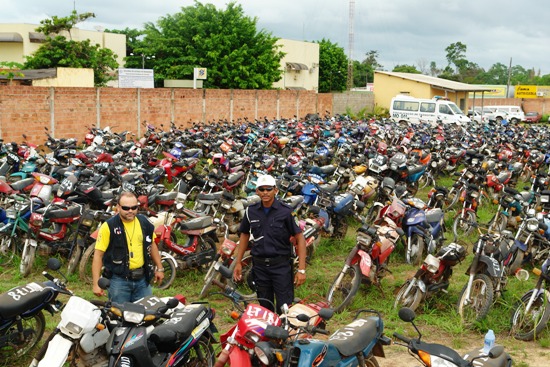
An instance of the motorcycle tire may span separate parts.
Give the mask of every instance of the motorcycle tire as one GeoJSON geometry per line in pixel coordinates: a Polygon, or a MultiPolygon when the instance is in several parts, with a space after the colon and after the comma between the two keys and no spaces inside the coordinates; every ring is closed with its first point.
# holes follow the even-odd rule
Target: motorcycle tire
{"type": "Polygon", "coordinates": [[[365,358],[365,367],[379,367],[379,364],[375,356],[371,354],[369,357],[365,358]]]}
{"type": "Polygon", "coordinates": [[[174,281],[176,276],[177,270],[176,265],[172,259],[161,254],[161,263],[163,267],[164,271],[164,278],[160,284],[155,283],[153,277],[150,284],[155,288],[164,290],[169,288],[174,281]]]}
{"type": "MultiPolygon", "coordinates": [[[[248,298],[252,298],[256,297],[256,293],[254,283],[252,268],[252,255],[245,255],[241,261],[242,267],[242,280],[238,282],[233,279],[227,279],[228,285],[235,289],[242,295],[248,298]]],[[[233,261],[230,267],[231,273],[233,273],[236,263],[237,262],[233,261]]]]}
{"type": "Polygon", "coordinates": [[[403,307],[407,307],[414,311],[418,308],[422,300],[422,293],[419,287],[415,285],[411,288],[407,294],[405,293],[411,283],[411,280],[407,280],[400,288],[397,294],[396,299],[394,303],[394,309],[399,309],[403,307]]]}
{"type": "Polygon", "coordinates": [[[4,266],[12,263],[13,260],[17,251],[17,247],[16,238],[11,236],[7,233],[0,234],[0,266],[4,266]]]}
{"type": "MultiPolygon", "coordinates": [[[[204,279],[204,284],[199,295],[199,298],[203,298],[207,297],[209,291],[212,285],[212,281],[214,280],[221,281],[222,276],[221,276],[220,272],[216,271],[214,267],[216,263],[212,262],[210,266],[204,279]]],[[[220,264],[222,263],[221,259],[217,260],[220,264]]]]}
{"type": "Polygon", "coordinates": [[[455,240],[463,238],[469,235],[473,230],[474,226],[468,223],[476,223],[476,216],[474,212],[469,211],[458,215],[455,219],[453,223],[453,232],[455,240]]]}
{"type": "Polygon", "coordinates": [[[515,339],[526,341],[531,341],[535,339],[540,335],[547,325],[550,319],[550,294],[548,291],[544,290],[537,295],[530,309],[528,314],[525,314],[525,308],[535,290],[531,290],[523,295],[520,300],[514,307],[511,319],[511,332],[515,339]]]}
{"type": "Polygon", "coordinates": [[[496,214],[489,222],[488,232],[489,231],[491,231],[495,233],[499,233],[505,230],[507,225],[507,219],[505,215],[500,214],[496,214]]]}
{"type": "Polygon", "coordinates": [[[413,234],[410,241],[410,255],[407,249],[406,259],[408,264],[417,265],[422,264],[423,258],[423,253],[425,245],[423,237],[417,234],[413,234]]]}
{"type": "Polygon", "coordinates": [[[81,246],[77,245],[75,245],[72,251],[68,261],[67,268],[67,274],[65,275],[69,276],[73,274],[77,268],[79,264],[82,254],[83,250],[81,246]]]}
{"type": "Polygon", "coordinates": [[[453,207],[458,201],[460,194],[456,188],[451,188],[448,193],[446,198],[444,200],[443,211],[448,211],[452,209],[453,207]]]}
{"type": "Polygon", "coordinates": [[[358,291],[361,281],[361,271],[358,264],[351,265],[345,273],[340,272],[335,278],[328,291],[327,296],[327,300],[331,307],[338,313],[342,312],[352,301],[358,291]]]}
{"type": "Polygon", "coordinates": [[[203,334],[199,339],[195,345],[190,349],[186,357],[185,362],[181,365],[186,366],[209,367],[213,367],[216,361],[216,355],[213,347],[210,340],[207,336],[203,334]]]}
{"type": "Polygon", "coordinates": [[[95,248],[95,241],[85,250],[81,258],[79,265],[79,276],[82,281],[87,284],[92,285],[92,266],[93,256],[95,248]]]}
{"type": "Polygon", "coordinates": [[[21,258],[20,267],[20,272],[23,277],[26,277],[31,273],[33,264],[35,259],[36,247],[29,245],[24,248],[21,258]]]}
{"type": "Polygon", "coordinates": [[[431,173],[430,171],[426,172],[419,178],[418,189],[423,189],[429,186],[431,186],[435,187],[436,185],[435,181],[431,173]]]}
{"type": "MultiPolygon", "coordinates": [[[[32,316],[21,319],[24,335],[24,339],[20,343],[16,342],[3,346],[0,352],[0,356],[2,363],[20,361],[20,358],[28,354],[42,339],[46,327],[46,323],[44,315],[42,311],[40,311],[32,316]]],[[[1,337],[6,337],[10,334],[17,333],[17,325],[13,323],[12,327],[6,329],[2,331],[1,337]]],[[[9,339],[18,340],[14,335],[9,339]]]]}
{"type": "Polygon", "coordinates": [[[471,325],[482,320],[488,313],[493,302],[494,293],[493,284],[490,278],[485,274],[476,274],[473,280],[470,295],[471,300],[470,303],[466,303],[466,298],[465,300],[467,284],[462,288],[457,306],[457,310],[462,320],[462,323],[466,325],[471,325]]]}

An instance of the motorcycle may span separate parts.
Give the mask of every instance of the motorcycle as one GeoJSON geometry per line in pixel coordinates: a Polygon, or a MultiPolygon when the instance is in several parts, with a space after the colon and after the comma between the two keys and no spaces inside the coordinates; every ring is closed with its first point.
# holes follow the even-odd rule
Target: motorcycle
{"type": "Polygon", "coordinates": [[[344,266],[329,288],[327,295],[327,300],[332,308],[337,312],[341,312],[351,303],[357,292],[362,281],[379,286],[381,278],[383,278],[388,270],[387,265],[388,258],[395,248],[395,243],[405,233],[390,219],[385,217],[383,225],[377,226],[372,226],[365,224],[357,230],[356,243],[346,258],[344,266]]]}
{"type": "Polygon", "coordinates": [[[445,232],[444,215],[442,209],[428,209],[426,205],[421,199],[415,198],[404,199],[408,207],[403,219],[403,229],[407,237],[406,259],[407,263],[416,265],[420,263],[425,248],[429,254],[433,254],[435,250],[443,245],[445,232]]]}
{"type": "MultiPolygon", "coordinates": [[[[301,333],[313,336],[317,333],[328,335],[328,332],[309,324],[310,316],[303,314],[295,316],[299,319],[308,322],[293,334],[283,328],[271,325],[266,327],[264,336],[271,340],[257,342],[254,350],[260,362],[267,366],[335,366],[339,367],[348,366],[379,366],[376,357],[385,357],[383,347],[391,344],[391,340],[383,334],[384,326],[380,313],[374,310],[361,309],[357,312],[353,322],[336,331],[325,341],[312,338],[297,338],[301,333]],[[359,318],[360,314],[366,312],[373,314],[373,316],[359,318]]],[[[321,309],[319,316],[326,318],[332,314],[321,309]]]]}
{"type": "MultiPolygon", "coordinates": [[[[216,342],[214,335],[217,331],[213,321],[216,312],[207,304],[203,303],[190,304],[167,315],[167,310],[175,308],[180,302],[177,298],[171,298],[165,306],[150,308],[143,304],[127,302],[123,304],[107,302],[102,310],[109,310],[109,316],[115,321],[105,347],[108,355],[108,367],[124,367],[128,366],[143,367],[167,366],[174,367],[196,365],[213,364],[215,359],[214,349],[212,344],[216,342]],[[163,324],[156,325],[163,318],[167,319],[163,324]],[[155,325],[153,331],[149,330],[150,325],[155,325]]],[[[99,284],[105,290],[109,285],[108,279],[101,278],[99,284]]]]}
{"type": "Polygon", "coordinates": [[[520,299],[513,308],[511,320],[511,333],[516,339],[528,341],[538,338],[547,325],[550,319],[550,288],[550,257],[545,260],[540,269],[538,268],[533,269],[533,273],[538,276],[535,287],[522,295],[520,299]]]}
{"type": "MultiPolygon", "coordinates": [[[[41,274],[49,280],[43,283],[32,282],[22,286],[15,287],[0,295],[0,357],[4,363],[8,361],[12,362],[18,360],[36,346],[41,340],[46,326],[46,322],[43,311],[47,311],[52,315],[62,309],[62,304],[57,298],[60,294],[73,295],[63,282],[45,271],[41,274]]],[[[48,260],[48,268],[55,271],[61,267],[59,260],[53,258],[48,260]]]]}
{"type": "Polygon", "coordinates": [[[422,335],[414,322],[415,316],[414,311],[405,307],[399,310],[399,316],[402,321],[406,322],[410,322],[418,333],[418,338],[409,338],[397,333],[393,334],[395,338],[405,343],[404,345],[408,348],[410,354],[414,356],[426,367],[435,366],[460,367],[511,367],[513,362],[510,356],[504,352],[503,346],[494,346],[486,355],[482,349],[475,349],[462,356],[451,348],[441,344],[429,343],[422,341],[422,335]]]}
{"type": "Polygon", "coordinates": [[[472,184],[468,184],[466,190],[462,191],[461,195],[459,200],[462,202],[462,208],[458,211],[453,223],[453,231],[455,242],[458,238],[462,238],[469,235],[477,222],[477,210],[479,202],[480,194],[479,186],[472,184]]]}
{"type": "Polygon", "coordinates": [[[452,243],[447,246],[440,249],[436,256],[428,254],[422,264],[413,277],[405,281],[398,291],[394,305],[394,308],[403,307],[408,307],[414,311],[419,307],[421,303],[436,293],[441,291],[445,292],[449,285],[449,280],[452,275],[452,268],[465,259],[466,253],[466,249],[462,246],[456,243],[452,243]]]}
{"type": "MultiPolygon", "coordinates": [[[[500,234],[488,233],[483,233],[478,229],[480,236],[473,248],[474,256],[471,263],[466,272],[469,277],[468,281],[461,291],[457,305],[457,309],[463,323],[467,324],[482,320],[488,313],[495,299],[499,297],[505,289],[507,284],[509,270],[505,263],[509,250],[507,246],[507,241],[502,238],[500,234]]],[[[505,231],[504,236],[512,235],[505,231]]]]}

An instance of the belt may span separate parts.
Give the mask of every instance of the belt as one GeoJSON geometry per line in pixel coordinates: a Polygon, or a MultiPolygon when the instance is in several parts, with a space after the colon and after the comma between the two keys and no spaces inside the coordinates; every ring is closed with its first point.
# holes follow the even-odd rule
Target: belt
{"type": "Polygon", "coordinates": [[[145,275],[144,268],[142,267],[140,268],[131,270],[128,272],[128,276],[127,279],[137,281],[137,280],[141,280],[144,276],[145,275]]]}
{"type": "Polygon", "coordinates": [[[252,256],[254,264],[256,264],[266,266],[272,266],[280,264],[286,262],[290,262],[290,256],[280,256],[268,258],[259,257],[255,256],[252,256]]]}

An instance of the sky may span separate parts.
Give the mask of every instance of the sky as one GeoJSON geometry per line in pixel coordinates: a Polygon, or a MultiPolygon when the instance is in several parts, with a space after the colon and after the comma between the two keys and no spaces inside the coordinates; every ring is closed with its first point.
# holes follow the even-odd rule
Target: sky
{"type": "MultiPolygon", "coordinates": [[[[383,70],[391,71],[396,65],[413,65],[420,69],[427,69],[433,60],[441,69],[447,65],[445,48],[454,42],[461,42],[467,46],[466,59],[477,64],[486,70],[496,63],[519,65],[527,69],[533,68],[542,75],[550,74],[550,6],[543,0],[355,0],[352,59],[362,61],[369,50],[376,50],[383,70]]],[[[0,23],[22,23],[39,24],[40,20],[53,16],[68,16],[75,7],[78,13],[93,12],[97,16],[77,26],[83,29],[123,29],[127,27],[141,29],[146,22],[155,22],[163,16],[181,11],[181,7],[194,6],[194,1],[184,0],[2,0],[0,23]]],[[[349,0],[236,0],[238,4],[242,5],[245,15],[257,18],[257,27],[271,33],[274,37],[305,41],[318,41],[324,38],[344,48],[346,55],[350,54],[349,49],[350,11],[349,0]]],[[[213,4],[219,8],[225,8],[228,0],[206,0],[200,2],[213,4]]]]}

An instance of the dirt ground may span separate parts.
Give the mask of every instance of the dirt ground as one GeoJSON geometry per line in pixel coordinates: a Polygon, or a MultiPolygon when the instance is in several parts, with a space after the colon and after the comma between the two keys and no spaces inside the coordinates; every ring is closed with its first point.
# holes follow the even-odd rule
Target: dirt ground
{"type": "MultiPolygon", "coordinates": [[[[541,347],[538,342],[526,342],[518,341],[512,338],[499,338],[505,340],[499,340],[497,335],[497,344],[505,345],[505,351],[509,353],[512,357],[514,367],[546,367],[550,366],[550,348],[541,347]]],[[[408,354],[407,348],[399,345],[392,345],[384,349],[387,358],[377,358],[380,367],[417,367],[422,365],[412,356],[408,354]]],[[[461,348],[457,351],[462,354],[477,348],[482,348],[483,339],[478,340],[471,340],[468,347],[461,348]]],[[[432,340],[427,333],[422,337],[427,341],[437,343],[443,343],[448,345],[444,340],[432,340]]]]}

